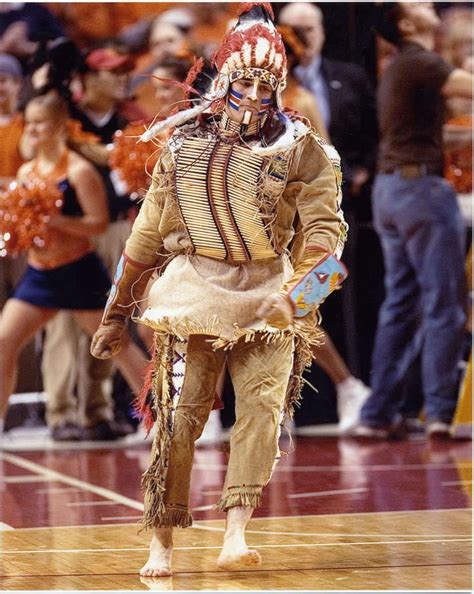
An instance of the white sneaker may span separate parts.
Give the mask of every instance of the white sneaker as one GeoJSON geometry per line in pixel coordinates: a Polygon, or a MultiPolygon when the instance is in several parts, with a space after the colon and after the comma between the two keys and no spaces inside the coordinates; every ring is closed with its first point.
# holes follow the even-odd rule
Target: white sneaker
{"type": "Polygon", "coordinates": [[[431,421],[427,423],[427,433],[429,438],[436,439],[449,439],[451,436],[451,427],[449,424],[442,421],[431,421]]]}
{"type": "Polygon", "coordinates": [[[355,427],[359,422],[360,412],[371,393],[371,389],[358,379],[351,376],[342,382],[336,385],[337,395],[337,407],[339,419],[339,429],[340,433],[346,433],[355,427]]]}

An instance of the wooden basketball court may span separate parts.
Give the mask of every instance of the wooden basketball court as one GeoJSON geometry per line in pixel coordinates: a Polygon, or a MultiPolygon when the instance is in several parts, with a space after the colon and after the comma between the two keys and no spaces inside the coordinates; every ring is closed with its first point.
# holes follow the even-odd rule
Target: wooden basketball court
{"type": "Polygon", "coordinates": [[[283,458],[266,493],[264,504],[250,524],[248,542],[262,553],[263,565],[253,571],[221,572],[215,567],[224,531],[224,515],[212,510],[224,477],[226,455],[222,448],[197,449],[191,500],[196,525],[189,529],[175,531],[174,575],[170,578],[140,578],[137,572],[146,559],[149,533],[138,533],[137,524],[142,507],[138,480],[147,462],[149,443],[115,444],[99,449],[96,444],[80,444],[74,449],[51,447],[37,451],[7,444],[2,454],[3,474],[3,529],[2,590],[11,590],[301,590],[471,590],[471,443],[459,441],[431,444],[423,438],[408,441],[363,444],[350,440],[323,438],[297,438],[295,452],[283,458]]]}

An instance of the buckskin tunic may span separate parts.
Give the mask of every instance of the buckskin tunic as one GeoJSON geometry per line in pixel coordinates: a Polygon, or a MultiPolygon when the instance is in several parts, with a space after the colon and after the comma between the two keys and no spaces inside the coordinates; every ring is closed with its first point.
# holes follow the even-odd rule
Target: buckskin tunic
{"type": "Polygon", "coordinates": [[[156,330],[156,351],[150,385],[154,400],[146,400],[157,422],[151,464],[143,479],[145,494],[145,526],[189,526],[192,521],[188,503],[194,441],[200,435],[213,404],[215,383],[226,360],[236,392],[236,422],[231,435],[231,455],[223,493],[217,507],[224,510],[236,505],[258,506],[279,454],[278,443],[282,414],[290,412],[299,392],[302,370],[310,363],[309,344],[318,341],[314,314],[301,318],[286,329],[277,330],[257,318],[256,311],[267,296],[288,286],[290,280],[303,275],[314,262],[314,253],[329,253],[339,257],[346,237],[346,226],[340,210],[341,172],[337,152],[314,133],[303,119],[292,117],[293,139],[280,149],[260,156],[262,134],[257,124],[246,129],[228,119],[225,112],[219,116],[208,116],[176,129],[164,147],[153,174],[153,180],[125,248],[126,257],[159,271],[138,321],[156,330]]]}

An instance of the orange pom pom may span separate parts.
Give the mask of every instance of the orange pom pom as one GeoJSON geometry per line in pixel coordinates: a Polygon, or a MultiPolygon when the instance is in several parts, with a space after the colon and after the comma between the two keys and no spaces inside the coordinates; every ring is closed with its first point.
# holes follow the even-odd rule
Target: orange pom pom
{"type": "Polygon", "coordinates": [[[151,183],[151,174],[159,156],[159,152],[157,149],[154,153],[150,153],[150,146],[146,143],[138,143],[137,140],[145,130],[144,126],[134,125],[129,125],[123,130],[115,133],[109,161],[111,168],[117,171],[120,177],[127,186],[127,190],[132,198],[137,198],[145,194],[151,183]]]}
{"type": "Polygon", "coordinates": [[[0,257],[11,255],[15,256],[33,247],[40,248],[48,245],[49,237],[47,222],[50,216],[60,210],[63,204],[63,198],[62,194],[55,184],[35,178],[28,181],[27,185],[21,185],[14,182],[7,191],[0,193],[0,257]]]}

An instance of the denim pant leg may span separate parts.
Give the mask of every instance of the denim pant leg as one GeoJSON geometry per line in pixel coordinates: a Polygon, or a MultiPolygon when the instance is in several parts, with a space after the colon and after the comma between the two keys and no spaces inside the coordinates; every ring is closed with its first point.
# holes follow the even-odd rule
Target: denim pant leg
{"type": "MultiPolygon", "coordinates": [[[[412,267],[405,245],[405,238],[398,226],[399,220],[405,215],[395,211],[400,210],[400,180],[393,175],[378,175],[373,190],[373,209],[375,226],[380,239],[383,251],[385,271],[385,299],[380,310],[372,360],[371,386],[372,393],[361,412],[361,422],[366,425],[380,427],[391,425],[398,411],[400,396],[398,389],[403,371],[406,367],[406,354],[415,335],[417,316],[417,305],[419,293],[415,272],[412,267]]],[[[411,198],[405,195],[405,199],[410,202],[411,198]]]]}
{"type": "Polygon", "coordinates": [[[464,226],[453,189],[444,179],[434,176],[425,176],[420,182],[421,188],[419,206],[425,213],[426,225],[420,225],[410,235],[407,245],[411,261],[417,272],[421,293],[422,321],[422,376],[425,400],[425,412],[428,420],[439,420],[450,422],[454,414],[457,398],[458,363],[461,357],[462,341],[465,316],[464,226]]]}

